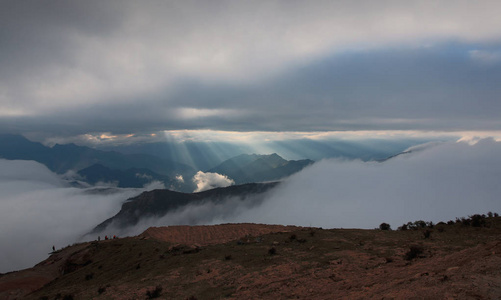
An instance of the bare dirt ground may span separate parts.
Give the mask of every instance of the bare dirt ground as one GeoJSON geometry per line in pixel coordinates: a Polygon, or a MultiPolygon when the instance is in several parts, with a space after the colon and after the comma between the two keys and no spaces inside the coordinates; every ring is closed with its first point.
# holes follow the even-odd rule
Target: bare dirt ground
{"type": "Polygon", "coordinates": [[[460,224],[434,226],[429,237],[425,238],[422,230],[393,231],[306,228],[250,224],[230,224],[211,226],[150,228],[138,237],[81,244],[64,249],[31,269],[6,274],[0,277],[0,299],[152,299],[375,299],[501,299],[501,218],[491,218],[486,227],[473,227],[460,224]]]}
{"type": "Polygon", "coordinates": [[[74,246],[59,250],[53,253],[50,257],[32,268],[10,273],[4,274],[0,277],[0,299],[22,299],[23,296],[33,291],[41,288],[46,284],[52,281],[62,274],[62,268],[66,261],[72,256],[78,255],[87,248],[88,244],[81,244],[74,246]]]}
{"type": "Polygon", "coordinates": [[[274,232],[288,232],[299,229],[298,227],[292,226],[254,224],[248,223],[246,224],[226,224],[206,226],[180,226],[158,227],[151,227],[141,234],[140,237],[153,238],[162,241],[179,244],[192,245],[198,245],[203,246],[213,244],[221,244],[247,236],[255,236],[267,234],[274,232]]]}

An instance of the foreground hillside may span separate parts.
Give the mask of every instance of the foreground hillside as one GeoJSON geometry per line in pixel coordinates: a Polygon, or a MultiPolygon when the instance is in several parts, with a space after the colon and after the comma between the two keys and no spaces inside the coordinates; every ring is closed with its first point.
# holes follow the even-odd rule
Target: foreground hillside
{"type": "Polygon", "coordinates": [[[249,224],[231,224],[212,226],[181,226],[152,228],[137,237],[79,244],[61,250],[31,269],[6,274],[0,277],[0,299],[13,299],[19,297],[30,299],[141,299],[157,297],[163,299],[216,299],[221,298],[246,299],[299,298],[303,299],[364,298],[497,298],[501,297],[501,218],[487,218],[478,223],[458,222],[450,225],[442,224],[429,228],[402,231],[305,228],[249,224]]]}

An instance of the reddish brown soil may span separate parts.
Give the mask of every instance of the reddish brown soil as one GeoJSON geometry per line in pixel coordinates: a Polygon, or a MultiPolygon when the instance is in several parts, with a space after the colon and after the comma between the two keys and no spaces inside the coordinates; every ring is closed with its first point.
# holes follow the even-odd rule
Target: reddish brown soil
{"type": "Polygon", "coordinates": [[[7,273],[0,277],[0,299],[21,299],[23,295],[38,289],[55,279],[62,274],[62,267],[68,258],[84,251],[88,244],[81,244],[74,246],[59,250],[47,259],[32,268],[14,272],[7,273]]]}
{"type": "Polygon", "coordinates": [[[33,299],[63,297],[70,294],[75,299],[143,299],[157,287],[162,287],[159,299],[187,299],[193,296],[197,299],[446,299],[501,299],[501,219],[496,219],[489,228],[472,228],[458,224],[432,230],[431,237],[424,239],[422,231],[334,230],[251,224],[229,224],[213,226],[178,226],[149,229],[138,237],[81,244],[64,249],[31,269],[10,273],[0,277],[0,299],[33,299]],[[413,244],[424,249],[416,258],[406,260],[405,255],[413,244]],[[69,260],[78,267],[62,276],[69,260]],[[195,245],[199,247],[182,246],[178,244],[195,245]],[[277,253],[269,253],[272,247],[277,253]],[[28,293],[41,287],[37,292],[28,293]]]}
{"type": "Polygon", "coordinates": [[[330,262],[328,266],[310,266],[308,272],[297,273],[298,269],[304,268],[307,264],[300,262],[290,262],[269,267],[263,271],[254,273],[236,279],[237,293],[231,298],[238,299],[274,298],[277,294],[281,298],[316,299],[437,299],[501,299],[501,242],[493,242],[488,244],[461,251],[450,255],[419,259],[415,262],[399,261],[388,263],[383,259],[378,260],[368,256],[362,255],[356,251],[347,251],[341,255],[344,259],[336,259],[330,262]]]}
{"type": "Polygon", "coordinates": [[[150,227],[138,237],[153,238],[162,241],[176,244],[195,245],[204,246],[214,244],[221,244],[249,236],[257,236],[267,234],[274,232],[288,232],[299,229],[298,227],[292,226],[254,224],[248,223],[246,224],[226,224],[206,226],[179,226],[157,227],[150,227]]]}

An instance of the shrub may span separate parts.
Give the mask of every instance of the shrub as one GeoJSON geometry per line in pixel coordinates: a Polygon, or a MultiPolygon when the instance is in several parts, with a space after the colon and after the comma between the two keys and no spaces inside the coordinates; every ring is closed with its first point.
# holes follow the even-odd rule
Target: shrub
{"type": "Polygon", "coordinates": [[[413,245],[412,247],[411,245],[409,250],[404,256],[405,259],[410,261],[411,260],[417,257],[424,252],[422,247],[417,245],[413,245]]]}
{"type": "Polygon", "coordinates": [[[276,253],[276,248],[275,247],[271,247],[268,251],[268,254],[271,255],[275,255],[276,253]]]}
{"type": "Polygon", "coordinates": [[[85,279],[86,280],[91,280],[93,278],[94,274],[95,273],[88,273],[90,274],[86,274],[85,279]]]}
{"type": "Polygon", "coordinates": [[[148,290],[146,294],[148,298],[148,299],[152,299],[160,297],[162,291],[162,287],[161,286],[157,286],[154,290],[149,291],[148,290]]]}
{"type": "Polygon", "coordinates": [[[469,219],[471,220],[470,223],[472,227],[481,227],[485,225],[485,216],[483,215],[476,214],[471,216],[470,217],[469,219]]]}
{"type": "Polygon", "coordinates": [[[297,238],[296,234],[292,234],[289,238],[291,241],[295,240],[297,238]]]}
{"type": "Polygon", "coordinates": [[[379,229],[382,230],[391,230],[391,226],[387,223],[382,223],[379,225],[379,229]]]}
{"type": "Polygon", "coordinates": [[[232,255],[226,255],[225,258],[225,260],[231,260],[232,259],[232,255]]]}
{"type": "Polygon", "coordinates": [[[417,220],[419,221],[415,221],[414,224],[416,228],[423,228],[427,227],[427,223],[426,222],[422,220],[417,220]]]}
{"type": "Polygon", "coordinates": [[[401,225],[403,226],[398,227],[398,230],[404,231],[408,230],[408,225],[406,224],[401,225]]]}
{"type": "Polygon", "coordinates": [[[105,292],[106,290],[106,288],[104,287],[99,287],[98,292],[98,294],[101,294],[105,292]]]}
{"type": "Polygon", "coordinates": [[[430,237],[431,233],[431,231],[430,230],[426,230],[422,233],[424,234],[424,238],[426,239],[430,237]]]}

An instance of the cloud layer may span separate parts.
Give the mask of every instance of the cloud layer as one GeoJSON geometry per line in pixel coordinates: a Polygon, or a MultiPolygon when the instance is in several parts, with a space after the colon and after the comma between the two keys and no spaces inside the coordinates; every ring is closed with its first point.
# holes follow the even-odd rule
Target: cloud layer
{"type": "MultiPolygon", "coordinates": [[[[33,161],[14,161],[0,160],[0,221],[0,272],[5,272],[30,267],[47,257],[47,253],[51,251],[54,244],[57,248],[61,248],[80,240],[82,236],[97,224],[110,217],[119,211],[123,201],[142,192],[138,189],[79,189],[69,187],[53,173],[44,166],[33,161]]],[[[157,185],[149,188],[162,188],[157,185]]]]}
{"type": "MultiPolygon", "coordinates": [[[[233,222],[247,222],[324,227],[329,228],[374,228],[385,221],[395,228],[407,222],[422,219],[426,221],[444,221],[476,213],[501,212],[499,197],[501,193],[501,143],[489,138],[477,141],[434,143],[412,148],[410,153],[397,156],[382,163],[340,160],[326,160],[318,162],[285,180],[281,185],[261,197],[244,200],[231,198],[224,202],[185,207],[158,219],[144,220],[134,228],[129,228],[127,232],[109,229],[105,234],[138,234],[150,226],[209,224],[233,222]]],[[[91,189],[81,189],[69,188],[46,168],[34,162],[10,161],[0,160],[0,211],[1,243],[0,272],[28,267],[44,258],[54,244],[58,248],[74,242],[96,225],[116,213],[125,199],[138,194],[139,190],[119,189],[112,193],[95,192],[91,189]]],[[[207,186],[222,179],[225,184],[229,183],[227,178],[203,173],[200,180],[207,186]]]]}
{"type": "Polygon", "coordinates": [[[247,211],[237,218],[240,221],[247,221],[284,224],[308,225],[325,227],[364,228],[374,228],[383,222],[390,223],[395,228],[409,221],[419,220],[444,221],[477,213],[484,213],[501,210],[499,199],[501,188],[498,183],[501,179],[501,143],[490,140],[483,140],[474,145],[463,143],[447,143],[436,145],[420,151],[398,156],[383,163],[354,161],[322,161],[291,177],[260,207],[247,211]]]}
{"type": "Polygon", "coordinates": [[[389,223],[393,229],[409,221],[422,220],[435,222],[453,220],[457,217],[468,216],[476,213],[501,212],[501,205],[498,198],[501,193],[501,142],[496,142],[490,139],[485,139],[473,144],[462,142],[433,143],[412,148],[410,153],[397,156],[383,163],[340,160],[325,160],[314,164],[293,175],[265,196],[263,201],[228,199],[226,203],[213,204],[209,203],[199,206],[189,206],[158,219],[145,220],[130,232],[136,234],[151,226],[211,224],[234,222],[245,222],[322,227],[327,228],[376,228],[383,222],[389,223]]]}
{"type": "Polygon", "coordinates": [[[199,192],[219,187],[226,187],[234,184],[234,180],[230,179],[226,175],[222,175],[217,173],[206,172],[198,171],[194,176],[192,180],[196,184],[197,188],[193,192],[199,192]]]}
{"type": "Polygon", "coordinates": [[[136,2],[132,1],[88,1],[84,4],[52,0],[42,4],[11,1],[3,5],[0,15],[0,65],[0,122],[4,131],[49,133],[53,135],[73,135],[94,132],[130,133],[175,129],[196,129],[205,128],[242,131],[400,129],[439,130],[499,130],[500,108],[497,96],[500,92],[501,66],[498,49],[501,42],[501,22],[496,13],[501,7],[497,1],[417,1],[413,3],[394,1],[320,1],[315,3],[280,1],[235,2],[229,1],[136,2]]]}

